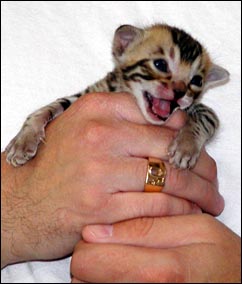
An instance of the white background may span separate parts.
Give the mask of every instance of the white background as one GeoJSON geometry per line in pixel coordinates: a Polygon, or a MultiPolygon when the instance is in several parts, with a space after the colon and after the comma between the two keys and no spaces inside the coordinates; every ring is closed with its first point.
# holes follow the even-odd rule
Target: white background
{"type": "MultiPolygon", "coordinates": [[[[215,138],[207,147],[208,151],[217,161],[220,190],[225,199],[226,207],[219,219],[237,233],[241,233],[241,118],[241,55],[241,1],[194,1],[190,2],[182,1],[112,1],[108,2],[84,1],[80,2],[68,1],[42,1],[36,2],[28,1],[1,1],[2,10],[1,85],[2,114],[1,131],[1,146],[2,152],[8,142],[18,131],[27,115],[36,109],[60,97],[72,94],[85,88],[89,84],[101,78],[112,69],[111,46],[113,33],[119,25],[128,24],[142,26],[159,22],[163,22],[183,28],[205,45],[216,63],[221,65],[231,73],[230,82],[225,85],[210,90],[204,95],[203,102],[214,109],[220,118],[221,126],[215,138]]],[[[2,282],[37,282],[48,283],[69,282],[69,259],[59,261],[43,263],[35,262],[10,266],[2,271],[2,282]]]]}

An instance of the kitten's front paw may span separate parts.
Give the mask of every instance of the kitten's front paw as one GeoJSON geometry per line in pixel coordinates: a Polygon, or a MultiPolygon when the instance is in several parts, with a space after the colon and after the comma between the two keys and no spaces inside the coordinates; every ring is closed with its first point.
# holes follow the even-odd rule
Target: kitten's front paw
{"type": "Polygon", "coordinates": [[[41,131],[37,133],[35,133],[33,129],[28,128],[27,130],[24,128],[14,137],[8,145],[5,150],[7,154],[7,159],[6,157],[7,162],[11,164],[15,167],[17,167],[23,165],[29,160],[35,156],[37,151],[38,145],[40,141],[44,141],[45,136],[44,131],[41,131]]]}
{"type": "Polygon", "coordinates": [[[193,168],[195,165],[200,154],[200,150],[194,138],[192,137],[187,137],[184,135],[178,135],[173,141],[170,145],[168,149],[169,159],[170,164],[174,165],[177,168],[186,169],[193,168]]]}

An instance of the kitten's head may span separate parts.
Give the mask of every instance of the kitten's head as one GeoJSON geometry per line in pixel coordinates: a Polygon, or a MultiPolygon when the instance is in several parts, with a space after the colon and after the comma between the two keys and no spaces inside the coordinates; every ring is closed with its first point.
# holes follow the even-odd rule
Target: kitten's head
{"type": "Polygon", "coordinates": [[[191,105],[204,89],[216,83],[224,81],[228,79],[229,73],[224,69],[212,63],[207,52],[200,43],[182,30],[165,25],[155,25],[144,29],[140,29],[129,25],[125,25],[118,28],[115,33],[113,44],[113,51],[116,67],[122,70],[123,80],[130,92],[134,94],[145,117],[148,121],[154,124],[163,124],[173,111],[178,107],[183,109],[191,105]]]}

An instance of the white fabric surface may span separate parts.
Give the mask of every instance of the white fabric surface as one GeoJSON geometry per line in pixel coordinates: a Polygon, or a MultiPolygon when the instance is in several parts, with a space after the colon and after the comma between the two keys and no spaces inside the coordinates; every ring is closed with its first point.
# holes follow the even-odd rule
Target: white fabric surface
{"type": "MultiPolygon", "coordinates": [[[[240,235],[241,221],[241,108],[241,55],[241,1],[215,1],[175,1],[116,1],[106,2],[86,1],[78,2],[66,1],[62,2],[32,1],[2,1],[2,70],[1,74],[2,106],[1,150],[18,131],[27,115],[34,110],[60,97],[78,92],[91,83],[102,77],[112,69],[111,51],[111,43],[114,30],[121,24],[146,25],[158,22],[163,22],[183,28],[194,36],[206,46],[216,63],[228,69],[231,75],[230,82],[225,85],[209,90],[203,98],[203,102],[214,109],[220,118],[221,126],[214,140],[208,145],[207,149],[217,162],[220,190],[225,199],[226,207],[219,219],[240,235]]],[[[60,261],[46,262],[34,262],[12,265],[2,270],[2,283],[28,282],[45,283],[61,283],[70,282],[69,269],[69,258],[60,261]]]]}

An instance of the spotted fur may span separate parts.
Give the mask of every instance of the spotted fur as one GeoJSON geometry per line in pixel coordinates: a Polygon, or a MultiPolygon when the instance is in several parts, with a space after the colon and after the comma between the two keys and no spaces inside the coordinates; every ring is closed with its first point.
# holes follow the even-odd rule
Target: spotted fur
{"type": "Polygon", "coordinates": [[[202,45],[183,30],[166,25],[157,24],[143,29],[128,25],[123,25],[117,29],[114,36],[112,53],[114,58],[115,68],[102,79],[79,93],[68,97],[61,98],[31,114],[26,120],[21,130],[6,148],[8,162],[15,166],[20,166],[36,155],[38,144],[45,139],[45,126],[64,111],[81,96],[93,92],[128,92],[134,95],[141,110],[147,121],[156,125],[162,125],[169,117],[172,112],[178,108],[183,109],[188,115],[188,122],[181,130],[169,147],[170,163],[181,168],[193,167],[205,142],[212,137],[219,124],[217,116],[210,108],[196,102],[202,92],[213,84],[224,81],[228,78],[228,71],[212,63],[208,53],[202,45]]]}

